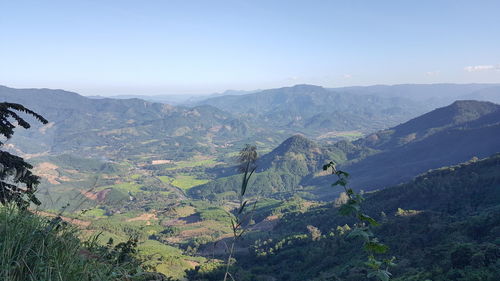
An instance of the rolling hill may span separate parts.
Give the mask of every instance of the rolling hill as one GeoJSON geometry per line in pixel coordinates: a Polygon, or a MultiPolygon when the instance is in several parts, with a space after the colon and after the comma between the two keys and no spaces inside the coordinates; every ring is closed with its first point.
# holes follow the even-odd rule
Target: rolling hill
{"type": "Polygon", "coordinates": [[[16,148],[24,153],[76,153],[82,155],[121,159],[141,154],[158,155],[162,154],[169,159],[182,157],[187,158],[191,154],[214,152],[218,147],[250,137],[253,131],[247,123],[226,112],[210,106],[178,107],[136,99],[93,99],[84,97],[74,93],[61,90],[39,89],[15,89],[0,86],[0,100],[22,104],[41,114],[50,121],[48,125],[37,130],[19,131],[10,143],[15,144],[16,148]],[[32,144],[35,138],[38,144],[32,144]]]}
{"type": "MultiPolygon", "coordinates": [[[[217,269],[197,279],[197,270],[205,265],[213,269],[217,267],[217,261],[199,256],[210,243],[225,239],[230,235],[229,214],[241,182],[241,177],[230,160],[245,142],[256,143],[265,154],[260,157],[247,194],[258,200],[254,226],[242,244],[249,247],[251,254],[238,250],[237,265],[238,280],[323,280],[337,275],[348,280],[362,280],[364,274],[356,241],[349,241],[342,236],[351,219],[339,216],[331,203],[312,202],[336,198],[341,189],[331,187],[332,177],[322,171],[323,163],[333,160],[352,175],[352,187],[368,191],[363,207],[370,215],[386,222],[377,232],[392,249],[390,255],[397,255],[400,266],[394,270],[396,280],[495,280],[498,275],[498,211],[499,155],[479,160],[500,151],[500,106],[493,103],[468,100],[455,102],[406,121],[420,103],[393,97],[340,93],[319,87],[303,85],[293,87],[239,95],[250,107],[240,106],[233,96],[226,96],[228,109],[219,105],[199,104],[193,107],[173,106],[136,99],[92,99],[61,90],[0,88],[0,100],[21,103],[45,116],[52,123],[32,130],[19,130],[5,147],[29,159],[42,181],[38,194],[44,203],[43,208],[50,211],[65,210],[67,218],[80,218],[92,232],[103,233],[102,243],[111,238],[121,241],[133,233],[140,237],[139,250],[167,275],[182,278],[188,268],[190,280],[219,280],[217,269]],[[394,123],[393,127],[375,132],[356,140],[332,142],[337,133],[351,134],[370,132],[370,128],[384,128],[394,123]],[[320,240],[312,241],[307,231],[310,224],[322,232],[320,240]]],[[[491,87],[482,93],[494,93],[491,87]]]]}
{"type": "MultiPolygon", "coordinates": [[[[338,157],[333,150],[326,149],[314,142],[301,135],[296,135],[289,138],[276,148],[270,152],[262,156],[257,162],[257,170],[250,182],[251,186],[250,194],[274,198],[286,197],[294,193],[302,191],[304,187],[300,186],[301,182],[315,173],[321,170],[324,163],[330,159],[338,157]]],[[[193,188],[189,190],[189,195],[198,198],[213,200],[232,199],[237,198],[237,192],[241,183],[241,175],[238,174],[236,167],[230,166],[231,167],[218,168],[211,172],[217,173],[216,179],[208,183],[193,188]]]]}
{"type": "Polygon", "coordinates": [[[260,124],[294,133],[302,133],[311,137],[319,137],[329,132],[349,131],[370,132],[395,125],[425,112],[426,108],[431,109],[433,108],[404,98],[394,97],[381,97],[374,95],[355,95],[343,92],[333,91],[319,86],[309,85],[295,85],[297,86],[266,90],[260,92],[243,95],[232,95],[207,99],[199,103],[213,106],[260,124]]]}
{"type": "MultiPolygon", "coordinates": [[[[458,101],[448,106],[437,109],[392,128],[378,132],[352,142],[341,141],[331,145],[323,145],[299,135],[289,138],[272,151],[262,156],[258,162],[258,169],[253,184],[255,193],[268,196],[285,197],[298,193],[307,198],[330,199],[337,194],[330,189],[329,179],[321,171],[322,165],[329,161],[334,161],[353,176],[352,184],[356,189],[371,190],[393,185],[410,180],[414,177],[429,170],[470,160],[475,157],[482,158],[500,151],[500,105],[488,102],[470,101],[458,101]]],[[[218,178],[210,183],[191,189],[192,196],[213,199],[218,198],[217,194],[224,194],[225,198],[235,197],[240,181],[239,176],[226,173],[220,173],[218,178]]]]}
{"type": "Polygon", "coordinates": [[[233,151],[228,147],[241,145],[247,142],[256,142],[259,146],[267,148],[276,146],[290,135],[301,133],[309,137],[317,137],[322,140],[350,139],[358,137],[375,129],[381,129],[408,119],[422,110],[421,106],[404,99],[353,95],[332,92],[321,87],[308,85],[298,85],[293,87],[274,89],[252,93],[232,91],[202,101],[193,107],[175,106],[136,99],[87,98],[69,91],[46,89],[16,89],[0,86],[0,100],[22,104],[42,114],[51,122],[45,127],[36,127],[37,131],[19,131],[11,142],[21,154],[48,154],[75,153],[85,156],[96,156],[107,159],[139,158],[149,156],[165,155],[169,159],[186,159],[197,154],[227,153],[233,151]],[[37,145],[33,145],[33,139],[37,139],[37,145]]]}
{"type": "MultiPolygon", "coordinates": [[[[292,87],[268,90],[256,93],[219,97],[206,100],[203,105],[192,107],[178,107],[136,99],[92,99],[61,90],[0,88],[0,100],[21,103],[45,116],[51,123],[37,130],[19,131],[13,140],[7,144],[7,148],[31,157],[70,154],[104,160],[110,159],[116,161],[131,160],[138,164],[159,160],[188,160],[195,156],[222,159],[222,164],[196,170],[188,169],[183,172],[170,172],[168,167],[158,166],[152,168],[160,176],[186,179],[186,172],[191,173],[188,194],[196,198],[207,198],[215,200],[235,198],[235,192],[239,187],[240,179],[226,156],[248,141],[258,141],[260,146],[269,147],[275,145],[289,132],[304,128],[307,115],[316,120],[324,119],[340,129],[368,128],[406,116],[417,105],[398,98],[385,98],[355,94],[349,95],[310,85],[300,85],[292,87]],[[291,129],[281,131],[277,128],[291,129]],[[201,185],[191,188],[196,183],[201,185]]],[[[333,160],[354,175],[353,184],[356,189],[371,190],[404,182],[427,170],[469,160],[474,157],[484,157],[500,151],[500,106],[490,102],[458,101],[448,106],[439,108],[391,128],[376,132],[354,141],[342,141],[326,145],[323,139],[311,140],[308,135],[294,135],[260,158],[253,182],[255,195],[283,198],[297,193],[306,198],[327,199],[336,195],[328,190],[321,168],[326,161],[333,160]]],[[[317,136],[322,130],[311,129],[317,136]]]]}

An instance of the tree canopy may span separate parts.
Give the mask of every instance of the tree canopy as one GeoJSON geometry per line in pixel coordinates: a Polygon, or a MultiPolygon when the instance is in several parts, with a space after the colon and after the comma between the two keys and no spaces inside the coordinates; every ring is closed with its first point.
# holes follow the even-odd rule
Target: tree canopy
{"type": "MultiPolygon", "coordinates": [[[[22,158],[0,149],[0,199],[0,203],[5,204],[9,202],[14,202],[21,207],[27,207],[30,202],[40,205],[40,203],[34,194],[39,183],[39,177],[33,174],[30,169],[34,168],[22,158]]],[[[14,133],[14,129],[18,126],[28,129],[32,126],[16,112],[21,112],[32,116],[43,124],[49,123],[45,118],[33,111],[19,104],[4,102],[0,104],[0,134],[5,138],[0,140],[0,148],[4,145],[4,142],[12,137],[14,133]]]]}

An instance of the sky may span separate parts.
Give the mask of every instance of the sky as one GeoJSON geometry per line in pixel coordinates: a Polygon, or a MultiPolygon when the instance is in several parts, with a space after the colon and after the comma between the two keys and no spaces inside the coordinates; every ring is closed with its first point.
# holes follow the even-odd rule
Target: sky
{"type": "Polygon", "coordinates": [[[42,1],[0,0],[0,85],[19,88],[53,88],[70,90],[85,95],[108,95],[131,94],[146,95],[215,93],[229,89],[248,90],[280,87],[298,84],[313,84],[328,87],[359,85],[415,83],[500,83],[500,1],[420,0],[317,1],[313,0],[198,0],[135,0],[48,0],[42,1]]]}

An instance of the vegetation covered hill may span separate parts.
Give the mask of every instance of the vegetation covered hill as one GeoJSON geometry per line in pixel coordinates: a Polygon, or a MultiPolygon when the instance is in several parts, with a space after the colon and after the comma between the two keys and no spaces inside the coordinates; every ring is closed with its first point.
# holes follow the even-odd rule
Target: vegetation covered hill
{"type": "MultiPolygon", "coordinates": [[[[321,170],[324,163],[330,159],[337,159],[337,155],[333,151],[322,148],[316,143],[300,135],[295,135],[287,139],[279,146],[270,152],[262,156],[257,162],[257,170],[251,182],[252,188],[249,192],[254,195],[279,198],[288,197],[297,192],[301,192],[304,187],[300,186],[301,181],[305,178],[321,170]]],[[[237,198],[237,192],[241,183],[241,175],[238,174],[236,167],[230,167],[228,168],[218,169],[219,175],[216,179],[203,185],[197,186],[189,190],[189,194],[194,197],[212,200],[232,199],[237,198]]]]}
{"type": "MultiPolygon", "coordinates": [[[[330,188],[332,180],[321,168],[326,162],[333,161],[352,174],[352,186],[359,190],[379,189],[406,181],[431,169],[488,156],[500,150],[500,106],[489,102],[459,101],[391,128],[376,132],[355,141],[330,142],[340,136],[351,138],[376,127],[399,122],[419,104],[396,98],[339,93],[318,87],[304,85],[267,91],[266,98],[275,96],[277,100],[249,101],[248,107],[231,103],[234,97],[228,96],[228,111],[206,104],[193,107],[177,107],[135,99],[91,99],[60,90],[17,90],[0,86],[0,99],[25,104],[48,119],[49,123],[34,130],[20,131],[2,147],[34,164],[33,172],[42,178],[38,196],[47,215],[63,212],[66,220],[86,228],[80,239],[99,234],[96,245],[104,246],[111,237],[117,244],[135,236],[141,265],[180,280],[184,278],[218,280],[216,268],[220,263],[223,243],[231,234],[230,224],[242,179],[232,160],[245,142],[255,143],[263,155],[259,159],[247,193],[251,202],[257,200],[249,234],[235,252],[243,255],[251,245],[252,255],[238,258],[238,280],[301,280],[337,277],[359,280],[364,274],[355,242],[345,238],[352,220],[339,216],[332,206],[343,203],[342,197],[327,205],[312,200],[330,200],[338,196],[341,190],[330,188]],[[318,241],[315,229],[313,242],[308,235],[308,225],[314,226],[323,234],[318,241]],[[313,125],[307,126],[303,118],[309,118],[313,125]]],[[[476,239],[492,239],[490,224],[498,224],[490,214],[497,212],[498,194],[493,188],[497,182],[498,155],[487,160],[478,161],[425,174],[410,183],[367,195],[366,211],[381,221],[388,221],[376,232],[392,247],[401,267],[395,271],[400,280],[424,280],[436,275],[443,280],[460,280],[468,270],[486,280],[497,273],[491,269],[492,246],[476,239]],[[459,245],[450,243],[450,250],[433,243],[449,243],[440,233],[430,238],[419,232],[420,228],[432,233],[434,224],[440,224],[436,232],[457,233],[454,240],[463,242],[474,253],[482,253],[485,258],[472,269],[447,259],[459,245]],[[444,261],[432,269],[423,259],[439,257],[444,261]],[[403,241],[423,245],[418,251],[402,247],[403,241]],[[477,222],[487,233],[469,228],[469,222],[477,222]],[[471,188],[480,182],[483,189],[471,188]],[[479,233],[469,238],[470,231],[479,233]],[[425,237],[412,237],[419,233],[425,237]]]]}
{"type": "Polygon", "coordinates": [[[428,170],[455,163],[466,161],[474,157],[484,157],[500,151],[500,105],[487,102],[469,101],[457,101],[450,105],[433,111],[390,129],[381,131],[354,142],[353,144],[377,150],[373,155],[347,163],[344,167],[352,172],[354,178],[353,183],[357,188],[368,190],[407,181],[416,175],[428,170]]]}
{"type": "Polygon", "coordinates": [[[251,94],[210,98],[199,103],[214,106],[242,117],[248,118],[253,121],[268,126],[290,131],[300,132],[316,137],[328,132],[353,131],[368,132],[388,127],[407,120],[432,108],[403,98],[389,98],[370,95],[353,95],[348,93],[329,90],[319,86],[307,85],[295,85],[297,86],[266,90],[251,94]]]}
{"type": "MultiPolygon", "coordinates": [[[[341,141],[331,145],[322,145],[299,135],[289,138],[274,150],[262,156],[258,163],[258,168],[254,183],[256,193],[268,196],[286,197],[298,192],[305,198],[317,198],[330,199],[337,194],[328,189],[328,180],[321,171],[322,165],[331,160],[350,171],[353,176],[352,184],[356,189],[370,190],[400,183],[411,179],[419,174],[438,167],[466,161],[474,157],[484,157],[500,151],[500,106],[489,102],[467,101],[458,101],[450,105],[435,110],[395,127],[374,133],[355,141],[341,141]]],[[[192,196],[217,200],[217,194],[223,194],[224,198],[235,197],[240,178],[227,172],[219,174],[218,178],[210,183],[193,188],[190,192],[192,196]]]]}
{"type": "Polygon", "coordinates": [[[52,122],[36,131],[20,132],[11,143],[24,153],[40,153],[44,152],[49,154],[66,152],[118,159],[122,159],[139,155],[166,154],[169,159],[186,158],[196,153],[214,152],[217,148],[226,146],[232,142],[245,140],[258,130],[250,129],[248,124],[219,109],[208,106],[201,106],[192,108],[178,107],[135,99],[90,99],[77,94],[60,90],[38,89],[15,89],[0,86],[0,100],[24,104],[45,116],[52,122]],[[31,144],[35,138],[38,144],[31,144]]]}
{"type": "Polygon", "coordinates": [[[208,104],[247,118],[251,118],[257,122],[265,121],[269,125],[286,130],[294,130],[305,134],[311,137],[326,137],[334,135],[334,131],[340,131],[357,130],[363,132],[371,132],[396,125],[425,112],[441,106],[445,106],[457,100],[469,99],[500,103],[500,84],[402,84],[400,85],[385,85],[327,88],[311,85],[301,85],[261,91],[244,95],[230,95],[208,98],[197,103],[208,104]]]}
{"type": "MultiPolygon", "coordinates": [[[[473,280],[492,281],[500,279],[500,243],[499,239],[500,185],[500,153],[488,158],[442,168],[424,174],[407,183],[370,194],[365,194],[366,200],[362,205],[366,212],[383,223],[374,230],[384,243],[390,246],[388,257],[395,256],[398,264],[392,270],[395,280],[415,281],[426,280],[444,281],[449,280],[473,280]]],[[[241,253],[235,270],[238,280],[365,280],[363,253],[359,250],[361,241],[349,236],[353,222],[350,218],[339,215],[338,210],[331,202],[305,211],[301,210],[292,211],[284,215],[272,232],[253,237],[253,245],[249,254],[241,253]]],[[[199,268],[192,273],[192,280],[218,280],[220,271],[199,268]]]]}

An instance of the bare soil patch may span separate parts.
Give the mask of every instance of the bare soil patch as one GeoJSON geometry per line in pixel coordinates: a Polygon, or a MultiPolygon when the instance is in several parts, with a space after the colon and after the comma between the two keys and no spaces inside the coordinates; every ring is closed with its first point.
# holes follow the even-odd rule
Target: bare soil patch
{"type": "Polygon", "coordinates": [[[153,213],[145,213],[137,217],[133,218],[127,220],[127,222],[138,221],[145,221],[154,220],[158,220],[158,217],[153,213]]]}
{"type": "Polygon", "coordinates": [[[192,238],[213,233],[214,232],[205,227],[201,227],[199,228],[181,231],[179,235],[180,237],[185,238],[192,238]]]}
{"type": "Polygon", "coordinates": [[[106,189],[101,191],[96,192],[86,191],[80,190],[80,193],[86,197],[86,198],[97,201],[104,201],[106,197],[106,195],[112,190],[110,189],[106,189]]]}
{"type": "Polygon", "coordinates": [[[58,173],[59,166],[49,162],[45,162],[41,163],[35,167],[36,174],[41,177],[46,179],[49,183],[56,185],[60,184],[63,181],[71,181],[71,179],[65,176],[61,177],[59,171],[58,173]]]}
{"type": "Polygon", "coordinates": [[[174,162],[171,160],[153,160],[152,163],[152,165],[156,165],[169,164],[174,162]]]}
{"type": "Polygon", "coordinates": [[[200,263],[193,261],[189,260],[185,260],[185,261],[190,267],[195,268],[195,267],[200,265],[200,263]]]}
{"type": "Polygon", "coordinates": [[[276,215],[272,216],[269,216],[265,219],[251,227],[251,230],[256,231],[272,231],[279,221],[279,220],[278,216],[274,216],[276,215]]]}
{"type": "MultiPolygon", "coordinates": [[[[89,221],[88,221],[77,219],[62,216],[58,216],[64,221],[80,227],[86,227],[90,226],[91,222],[89,221]]],[[[35,211],[36,214],[47,217],[52,217],[52,218],[57,216],[58,215],[42,211],[35,211]]]]}

